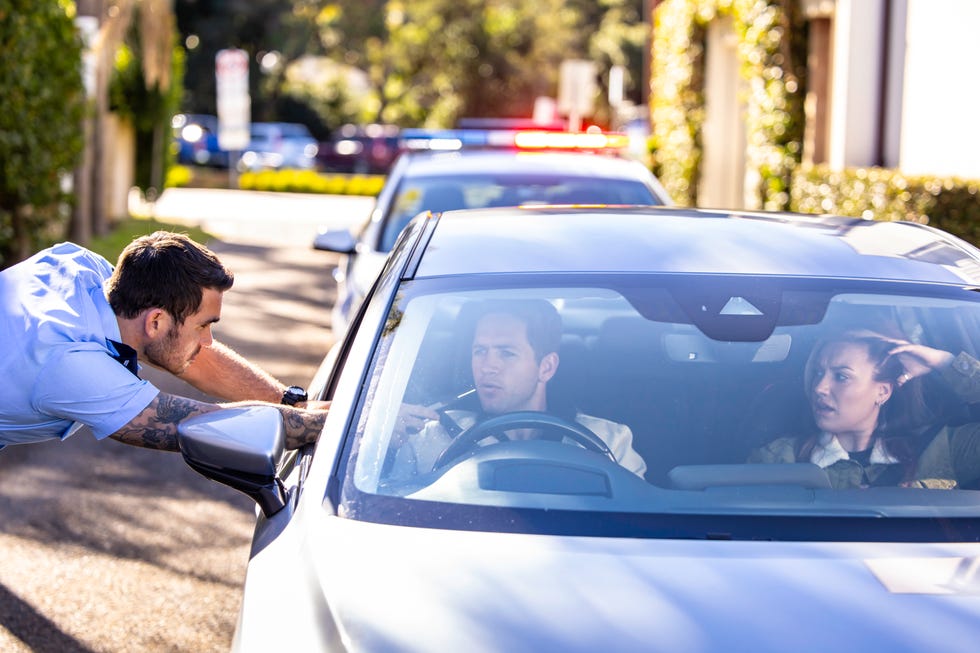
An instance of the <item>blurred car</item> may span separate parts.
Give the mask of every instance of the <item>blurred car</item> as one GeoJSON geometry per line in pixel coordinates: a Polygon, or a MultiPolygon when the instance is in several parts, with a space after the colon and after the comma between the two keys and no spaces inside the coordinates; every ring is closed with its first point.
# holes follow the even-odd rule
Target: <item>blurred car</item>
{"type": "Polygon", "coordinates": [[[314,169],[318,147],[317,143],[306,126],[298,123],[272,122],[253,122],[250,128],[250,141],[247,147],[242,153],[239,164],[240,169],[253,171],[264,169],[314,169]]]}
{"type": "Polygon", "coordinates": [[[171,124],[177,149],[177,160],[179,164],[221,167],[226,168],[229,164],[229,153],[218,146],[218,120],[216,116],[205,114],[181,114],[174,115],[171,124]]]}
{"type": "Polygon", "coordinates": [[[437,212],[456,209],[549,204],[603,204],[658,205],[671,203],[669,196],[651,172],[640,163],[621,156],[627,141],[618,134],[469,129],[465,130],[402,130],[400,138],[404,150],[389,174],[369,217],[354,229],[326,230],[316,236],[313,247],[344,255],[333,273],[338,285],[338,299],[332,310],[332,327],[336,335],[342,333],[357,306],[379,274],[384,261],[403,227],[417,214],[426,210],[437,212]]]}
{"type": "Polygon", "coordinates": [[[357,174],[387,174],[400,152],[399,145],[399,128],[393,125],[372,124],[361,126],[347,124],[341,127],[329,142],[320,144],[317,156],[318,167],[323,171],[357,174]]]}
{"type": "MultiPolygon", "coordinates": [[[[344,339],[329,354],[311,386],[311,397],[333,401],[319,442],[282,457],[281,417],[275,408],[255,407],[208,413],[180,427],[180,450],[194,469],[253,496],[263,509],[254,536],[233,651],[278,650],[376,652],[536,651],[706,653],[734,648],[759,653],[806,651],[972,652],[980,635],[980,494],[976,481],[946,491],[886,482],[850,489],[831,488],[825,468],[814,463],[746,464],[751,452],[773,436],[765,425],[782,419],[782,433],[810,430],[806,412],[772,392],[781,386],[801,396],[811,348],[843,325],[890,318],[921,344],[978,356],[980,341],[980,251],[952,236],[918,224],[669,208],[523,207],[422,214],[404,231],[344,339]],[[545,301],[561,313],[561,344],[545,411],[483,415],[473,406],[474,313],[489,301],[545,301]],[[475,422],[451,440],[432,470],[399,476],[395,466],[407,442],[424,434],[404,429],[404,406],[427,405],[443,424],[467,409],[475,422]],[[579,437],[580,412],[628,426],[647,471],[640,477],[579,437]],[[532,430],[530,438],[509,439],[516,428],[532,430]]],[[[971,421],[938,372],[921,378],[936,411],[949,420],[971,421]]],[[[976,463],[977,447],[950,451],[954,465],[976,463]]]]}

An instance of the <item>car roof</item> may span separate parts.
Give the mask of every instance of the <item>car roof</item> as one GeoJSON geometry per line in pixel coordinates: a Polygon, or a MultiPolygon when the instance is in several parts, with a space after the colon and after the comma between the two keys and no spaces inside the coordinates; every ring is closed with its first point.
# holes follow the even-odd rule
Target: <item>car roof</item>
{"type": "Polygon", "coordinates": [[[581,271],[598,272],[766,275],[893,280],[980,286],[980,250],[944,232],[918,224],[784,213],[729,212],[665,207],[526,207],[445,212],[438,219],[415,274],[415,278],[467,274],[554,273],[581,271]]]}
{"type": "Polygon", "coordinates": [[[575,177],[648,180],[652,175],[640,162],[617,156],[588,152],[524,151],[509,150],[467,149],[451,152],[416,152],[403,155],[410,158],[404,172],[405,178],[453,176],[488,174],[551,174],[561,177],[575,177]]]}

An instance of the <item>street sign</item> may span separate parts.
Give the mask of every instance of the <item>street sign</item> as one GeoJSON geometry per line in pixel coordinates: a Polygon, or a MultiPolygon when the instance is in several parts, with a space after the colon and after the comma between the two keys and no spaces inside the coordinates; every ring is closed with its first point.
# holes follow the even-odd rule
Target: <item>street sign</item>
{"type": "Polygon", "coordinates": [[[593,113],[596,88],[596,67],[594,62],[586,60],[563,60],[560,66],[558,108],[561,113],[569,116],[569,129],[575,131],[579,130],[582,116],[587,116],[593,113]]]}
{"type": "Polygon", "coordinates": [[[249,58],[246,51],[238,49],[222,49],[216,55],[215,65],[216,81],[216,99],[218,118],[218,146],[228,151],[239,151],[246,148],[250,140],[249,58]]]}

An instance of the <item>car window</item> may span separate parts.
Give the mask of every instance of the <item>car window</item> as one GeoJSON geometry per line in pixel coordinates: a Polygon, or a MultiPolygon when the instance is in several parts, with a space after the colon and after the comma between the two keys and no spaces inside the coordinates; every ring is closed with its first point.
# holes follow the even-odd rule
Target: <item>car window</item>
{"type": "Polygon", "coordinates": [[[304,125],[296,124],[286,124],[281,127],[281,133],[284,137],[293,138],[312,138],[309,131],[304,125]]]}
{"type": "Polygon", "coordinates": [[[508,176],[415,177],[403,179],[385,217],[380,251],[390,251],[397,239],[398,235],[413,217],[423,211],[440,212],[450,210],[478,208],[552,204],[584,204],[643,205],[660,204],[650,188],[640,182],[618,179],[603,179],[524,175],[508,176]]]}
{"type": "Polygon", "coordinates": [[[848,409],[848,363],[819,361],[814,352],[841,333],[865,329],[907,337],[904,343],[948,352],[973,365],[980,352],[980,304],[975,292],[915,287],[899,295],[869,282],[840,289],[815,280],[745,280],[729,285],[712,277],[613,277],[509,280],[497,288],[489,279],[456,288],[451,280],[410,282],[390,313],[353,429],[344,493],[360,511],[382,503],[389,515],[392,500],[417,507],[444,505],[499,509],[556,510],[585,515],[599,511],[637,514],[910,517],[933,515],[980,518],[980,395],[976,382],[959,383],[955,365],[927,374],[907,359],[905,369],[916,374],[915,382],[889,390],[890,457],[912,456],[921,462],[889,470],[890,478],[870,476],[852,483],[841,481],[849,472],[791,458],[803,447],[838,456],[835,446],[821,440],[848,409]],[[505,412],[486,406],[493,396],[509,393],[503,371],[480,390],[478,358],[516,356],[490,337],[484,342],[476,336],[487,313],[521,302],[546,303],[561,317],[556,369],[546,382],[546,407],[535,411],[555,416],[555,420],[505,422],[472,438],[466,433],[505,412]],[[819,367],[838,389],[815,402],[812,391],[819,367]],[[572,432],[583,425],[607,446],[572,432]],[[515,428],[534,437],[514,437],[515,428]],[[952,487],[940,478],[958,477],[952,487]]]}

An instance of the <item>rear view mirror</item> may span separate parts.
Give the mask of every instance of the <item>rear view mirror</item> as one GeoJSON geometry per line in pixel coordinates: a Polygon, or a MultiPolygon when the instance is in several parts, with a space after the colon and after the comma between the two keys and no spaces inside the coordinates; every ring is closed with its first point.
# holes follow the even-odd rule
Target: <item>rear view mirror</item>
{"type": "Polygon", "coordinates": [[[281,414],[276,407],[257,406],[225,408],[187,419],[178,426],[178,443],[185,462],[193,469],[204,476],[240,491],[251,497],[268,518],[286,505],[287,499],[285,489],[277,474],[283,456],[285,437],[281,414]]]}

